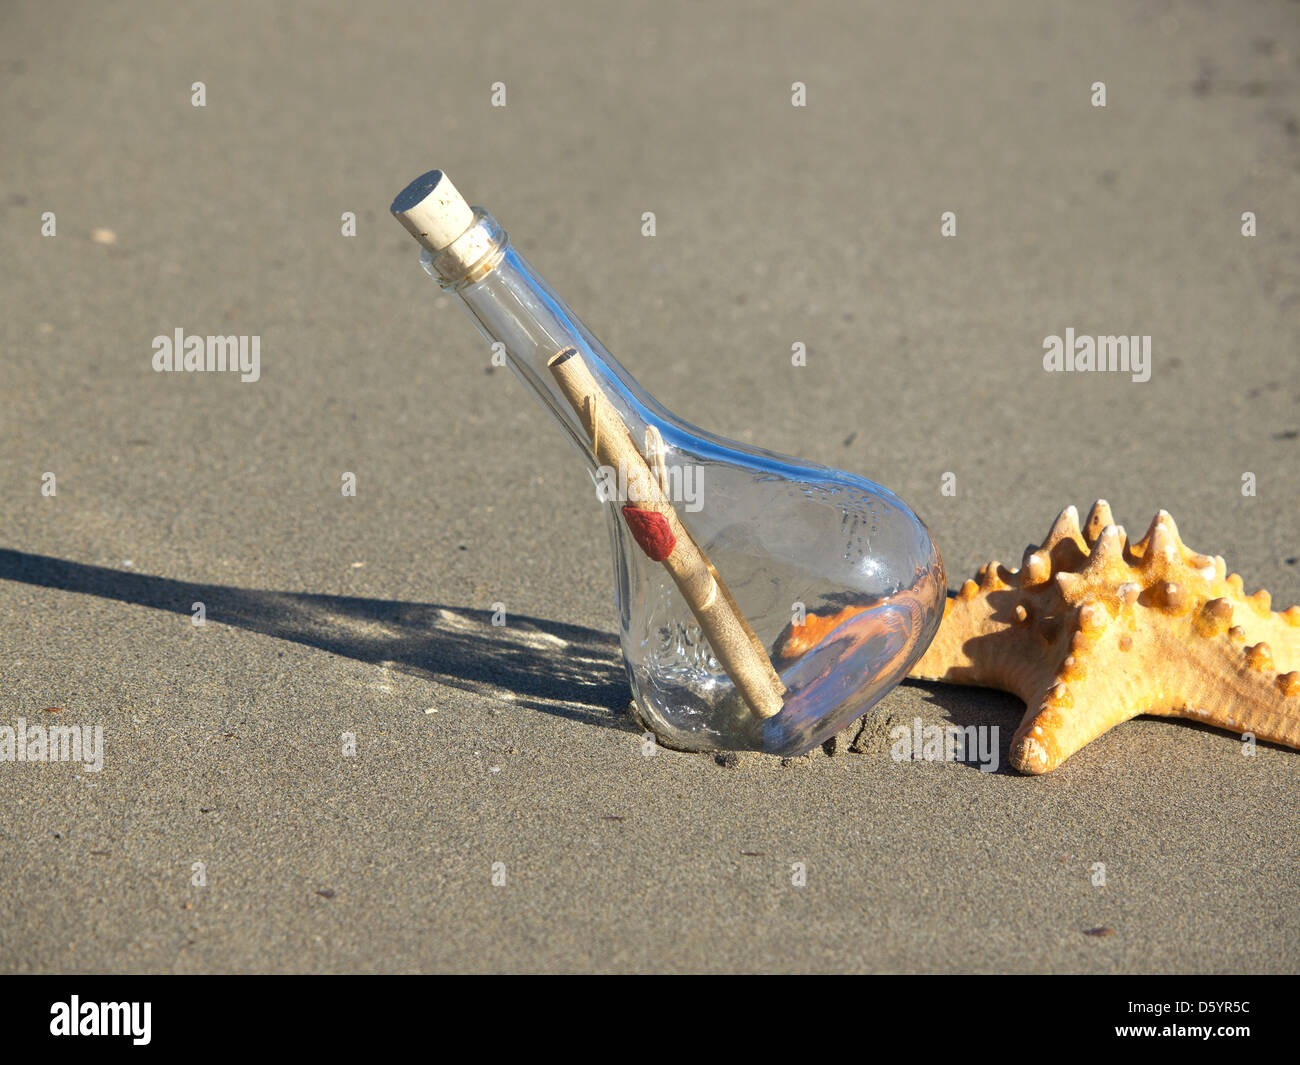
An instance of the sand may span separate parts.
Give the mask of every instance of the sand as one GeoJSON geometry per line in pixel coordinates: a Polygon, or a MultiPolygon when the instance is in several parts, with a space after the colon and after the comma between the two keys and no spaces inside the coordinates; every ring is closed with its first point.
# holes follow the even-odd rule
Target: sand
{"type": "Polygon", "coordinates": [[[455,306],[421,273],[414,242],[386,213],[392,196],[423,169],[445,167],[472,202],[488,206],[542,273],[648,389],[683,418],[734,438],[868,475],[908,499],[939,540],[953,587],[990,557],[1014,564],[1064,505],[1105,497],[1132,533],[1168,508],[1191,547],[1219,554],[1281,607],[1300,599],[1296,341],[1300,310],[1300,42],[1294,5],[1002,4],[712,6],[549,4],[523,15],[511,5],[35,4],[0,11],[0,396],[2,723],[102,725],[104,767],[0,763],[0,968],[9,971],[1294,971],[1300,961],[1300,755],[1186,723],[1144,719],[1121,726],[1039,780],[1004,767],[1020,704],[997,692],[905,683],[882,701],[856,750],[792,761],[643,752],[618,654],[605,521],[577,455],[455,306]],[[1002,770],[890,758],[888,728],[915,721],[1000,726],[1002,770]],[[1043,338],[1065,332],[1152,336],[1151,378],[1044,372],[1043,338]],[[155,373],[153,339],[176,331],[260,336],[260,375],[155,373]]]}

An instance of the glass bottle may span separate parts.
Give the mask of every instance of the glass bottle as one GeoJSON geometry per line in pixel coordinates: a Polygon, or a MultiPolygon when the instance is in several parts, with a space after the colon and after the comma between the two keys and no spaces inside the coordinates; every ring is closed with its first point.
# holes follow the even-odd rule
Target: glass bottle
{"type": "Polygon", "coordinates": [[[664,744],[686,750],[753,749],[796,756],[825,741],[865,712],[907,674],[929,644],[942,617],[946,583],[939,553],[921,520],[892,492],[855,475],[729,441],[684,423],[646,394],[527,263],[486,210],[469,207],[446,176],[436,169],[415,180],[397,197],[390,209],[425,248],[420,260],[427,273],[463,302],[488,340],[502,343],[513,372],[541,399],[581,452],[608,514],[622,650],[636,714],[664,744]]]}

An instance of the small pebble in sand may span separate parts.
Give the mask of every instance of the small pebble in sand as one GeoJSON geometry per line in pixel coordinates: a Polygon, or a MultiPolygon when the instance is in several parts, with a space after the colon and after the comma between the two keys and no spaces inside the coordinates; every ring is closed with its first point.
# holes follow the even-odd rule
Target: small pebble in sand
{"type": "Polygon", "coordinates": [[[109,245],[115,244],[117,240],[115,232],[106,228],[94,228],[91,233],[91,237],[92,241],[98,244],[109,245]]]}

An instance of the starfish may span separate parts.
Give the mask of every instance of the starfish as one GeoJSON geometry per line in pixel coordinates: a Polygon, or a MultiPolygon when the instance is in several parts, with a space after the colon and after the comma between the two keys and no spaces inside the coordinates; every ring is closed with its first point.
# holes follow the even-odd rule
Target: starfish
{"type": "MultiPolygon", "coordinates": [[[[1198,554],[1183,545],[1171,515],[1160,510],[1142,539],[1130,545],[1105,500],[1098,500],[1081,528],[1073,505],[1061,512],[1042,545],[1027,548],[1019,571],[991,561],[946,601],[943,620],[934,641],[909,675],[914,678],[996,688],[1013,693],[1026,702],[1026,712],[1011,742],[1010,763],[1024,773],[1044,774],[1115,725],[1143,714],[1186,718],[1300,749],[1300,606],[1273,613],[1268,591],[1245,595],[1241,576],[1227,573],[1223,557],[1198,554]]],[[[860,608],[815,620],[830,632],[860,608]]],[[[816,633],[806,630],[799,636],[816,641],[816,633]]]]}

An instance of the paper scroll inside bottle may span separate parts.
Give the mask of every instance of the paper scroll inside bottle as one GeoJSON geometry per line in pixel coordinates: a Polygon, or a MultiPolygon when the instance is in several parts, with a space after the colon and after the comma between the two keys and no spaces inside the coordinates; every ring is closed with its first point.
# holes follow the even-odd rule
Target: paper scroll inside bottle
{"type": "MultiPolygon", "coordinates": [[[[639,502],[622,510],[634,538],[646,554],[666,567],[707,638],[713,653],[755,714],[766,719],[780,712],[785,689],[764,649],[706,556],[682,525],[655,472],[635,444],[625,424],[575,349],[566,347],[547,363],[567,400],[580,415],[599,461],[625,475],[629,496],[639,502]]],[[[657,454],[662,462],[662,443],[657,454]]]]}

